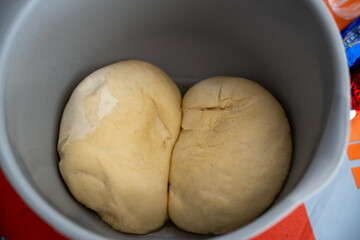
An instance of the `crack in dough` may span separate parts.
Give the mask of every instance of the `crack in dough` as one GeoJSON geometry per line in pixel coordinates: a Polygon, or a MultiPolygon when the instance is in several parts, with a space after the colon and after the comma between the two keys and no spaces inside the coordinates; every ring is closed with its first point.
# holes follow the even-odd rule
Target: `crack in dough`
{"type": "Polygon", "coordinates": [[[187,231],[202,234],[223,234],[242,226],[253,220],[269,207],[282,187],[289,170],[292,151],[292,143],[289,123],[283,110],[275,98],[267,91],[258,84],[242,78],[220,76],[203,80],[192,87],[185,95],[183,99],[183,109],[182,130],[173,150],[171,164],[169,182],[169,215],[172,221],[179,227],[187,231]]]}

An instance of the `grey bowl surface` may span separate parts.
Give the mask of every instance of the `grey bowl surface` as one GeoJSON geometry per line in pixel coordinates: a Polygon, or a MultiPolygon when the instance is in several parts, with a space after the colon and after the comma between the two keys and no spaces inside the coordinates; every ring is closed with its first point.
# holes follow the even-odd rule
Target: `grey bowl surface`
{"type": "Polygon", "coordinates": [[[117,61],[128,59],[136,59],[148,61],[160,67],[174,79],[183,92],[199,80],[216,75],[231,75],[249,78],[261,84],[276,96],[286,111],[293,131],[294,151],[292,167],[286,184],[272,207],[251,223],[231,233],[216,237],[220,239],[244,239],[259,233],[279,220],[329,182],[336,172],[345,154],[349,126],[348,113],[350,108],[347,64],[339,33],[330,15],[320,0],[261,0],[257,1],[175,0],[126,0],[120,1],[72,0],[54,1],[36,0],[25,2],[14,1],[17,7],[5,6],[16,14],[2,17],[0,55],[0,162],[5,174],[20,195],[30,207],[57,230],[70,238],[91,240],[110,239],[128,239],[146,237],[155,239],[171,237],[176,239],[213,237],[195,235],[181,231],[169,224],[161,229],[145,236],[123,234],[112,229],[102,222],[94,213],[77,203],[70,195],[59,174],[56,148],[59,123],[62,111],[72,91],[81,80],[96,69],[117,61]]]}

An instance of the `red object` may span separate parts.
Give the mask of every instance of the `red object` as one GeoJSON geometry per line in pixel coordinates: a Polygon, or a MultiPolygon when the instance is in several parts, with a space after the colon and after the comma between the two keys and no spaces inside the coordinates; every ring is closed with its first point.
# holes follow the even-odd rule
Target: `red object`
{"type": "Polygon", "coordinates": [[[0,167],[0,239],[5,236],[7,240],[24,240],[28,239],[45,240],[68,240],[57,232],[32,211],[22,200],[8,182],[0,167]]]}
{"type": "MultiPolygon", "coordinates": [[[[9,240],[21,240],[25,239],[48,240],[69,240],[57,232],[34,213],[20,198],[8,182],[0,169],[0,238],[4,236],[9,240]]],[[[303,240],[313,240],[315,239],[304,204],[302,204],[286,217],[267,231],[252,239],[253,240],[271,240],[275,239],[280,240],[290,239],[303,240]]]]}
{"type": "Polygon", "coordinates": [[[355,67],[356,68],[351,70],[351,86],[352,104],[352,108],[356,110],[360,110],[360,65],[358,65],[355,67]]]}
{"type": "Polygon", "coordinates": [[[291,239],[298,240],[316,240],[308,217],[305,206],[303,203],[292,212],[290,214],[275,225],[263,233],[251,239],[252,240],[293,240],[291,239]]]}
{"type": "MultiPolygon", "coordinates": [[[[0,238],[4,236],[9,240],[21,240],[25,239],[48,240],[69,240],[57,232],[34,213],[21,199],[10,185],[0,169],[0,238]]],[[[302,204],[286,217],[267,231],[252,239],[253,240],[271,240],[275,239],[280,240],[290,239],[303,240],[313,240],[315,239],[304,204],[302,204]]]]}

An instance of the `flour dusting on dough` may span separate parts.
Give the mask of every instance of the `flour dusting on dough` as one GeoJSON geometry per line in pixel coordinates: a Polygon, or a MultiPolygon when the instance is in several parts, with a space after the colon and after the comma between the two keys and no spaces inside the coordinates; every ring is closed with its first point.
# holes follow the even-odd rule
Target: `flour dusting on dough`
{"type": "Polygon", "coordinates": [[[109,90],[109,88],[105,85],[101,90],[100,99],[100,103],[98,109],[98,119],[99,121],[104,117],[109,114],[112,110],[117,104],[119,102],[118,99],[113,96],[109,90]]]}
{"type": "Polygon", "coordinates": [[[104,88],[104,84],[106,80],[105,74],[107,70],[105,69],[101,69],[88,76],[85,80],[81,82],[77,88],[71,96],[67,104],[62,117],[60,130],[59,133],[58,149],[62,152],[66,146],[71,142],[75,140],[84,139],[86,135],[94,131],[96,127],[92,127],[86,117],[86,112],[83,106],[83,101],[85,97],[90,95],[95,92],[100,88],[104,88]]]}
{"type": "Polygon", "coordinates": [[[168,195],[168,180],[171,152],[180,131],[181,117],[181,94],[175,83],[160,69],[155,66],[145,62],[130,60],[112,64],[96,71],[83,80],[74,91],[64,111],[61,123],[58,150],[61,159],[59,165],[61,175],[75,199],[89,208],[97,212],[101,219],[115,229],[126,233],[143,234],[159,229],[168,219],[167,207],[168,195]]]}

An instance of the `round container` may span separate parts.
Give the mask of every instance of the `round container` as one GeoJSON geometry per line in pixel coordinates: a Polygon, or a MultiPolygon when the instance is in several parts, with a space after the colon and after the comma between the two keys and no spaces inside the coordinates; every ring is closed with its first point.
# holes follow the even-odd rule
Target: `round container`
{"type": "MultiPolygon", "coordinates": [[[[106,0],[69,0],[55,1],[37,0],[20,2],[7,1],[7,6],[14,14],[3,17],[1,48],[0,63],[0,137],[1,165],[6,175],[19,194],[32,209],[56,229],[70,238],[91,240],[110,239],[132,239],[140,237],[117,232],[101,221],[97,215],[76,202],[70,194],[59,174],[58,163],[59,159],[56,149],[59,125],[62,111],[72,91],[81,80],[95,70],[113,62],[128,59],[135,59],[148,61],[160,67],[174,79],[183,92],[199,80],[216,75],[228,75],[245,77],[256,81],[273,93],[283,106],[288,115],[293,132],[294,150],[291,171],[284,187],[274,204],[258,218],[240,229],[218,237],[218,239],[244,239],[259,233],[272,225],[326,184],[335,174],[344,156],[349,125],[349,103],[348,70],[340,36],[330,15],[320,0],[283,1],[279,0],[238,1],[196,0],[106,0]]],[[[170,224],[146,236],[158,239],[210,238],[184,232],[170,224]]]]}

